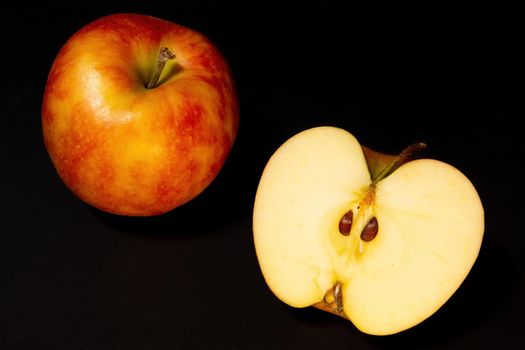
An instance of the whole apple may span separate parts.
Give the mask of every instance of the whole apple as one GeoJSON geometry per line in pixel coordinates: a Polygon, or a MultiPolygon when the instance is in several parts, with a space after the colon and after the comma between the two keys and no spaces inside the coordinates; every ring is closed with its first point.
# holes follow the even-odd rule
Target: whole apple
{"type": "Polygon", "coordinates": [[[71,37],[59,52],[51,68],[45,90],[42,111],[42,123],[45,146],[58,173],[66,185],[82,200],[102,210],[120,215],[141,216],[155,215],[167,212],[193,199],[209,185],[221,169],[234,143],[238,126],[238,105],[229,68],[222,55],[206,37],[190,29],[158,18],[134,14],[118,14],[101,18],[87,25],[71,37]]]}

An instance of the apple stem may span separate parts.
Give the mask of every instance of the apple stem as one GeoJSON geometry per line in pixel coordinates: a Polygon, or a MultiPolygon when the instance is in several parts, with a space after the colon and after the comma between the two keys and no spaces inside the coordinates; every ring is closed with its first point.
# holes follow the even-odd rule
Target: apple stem
{"type": "Polygon", "coordinates": [[[409,146],[406,148],[393,160],[380,172],[374,180],[374,184],[385,178],[391,174],[403,164],[412,159],[415,154],[420,152],[426,149],[427,145],[421,142],[409,146]]]}
{"type": "Polygon", "coordinates": [[[171,51],[170,49],[166,47],[162,47],[160,50],[159,55],[157,60],[157,64],[155,72],[151,79],[145,88],[150,89],[156,87],[162,72],[167,61],[175,58],[175,56],[171,51]]]}

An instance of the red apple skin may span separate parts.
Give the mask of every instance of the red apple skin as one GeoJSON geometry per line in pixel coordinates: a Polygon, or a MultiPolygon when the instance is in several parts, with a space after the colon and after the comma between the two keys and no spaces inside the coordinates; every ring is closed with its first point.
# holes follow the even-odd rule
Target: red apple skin
{"type": "Polygon", "coordinates": [[[179,25],[153,17],[134,14],[118,14],[101,18],[87,25],[71,37],[60,51],[51,68],[45,90],[42,112],[42,123],[45,146],[58,173],[68,188],[84,201],[102,210],[120,215],[147,216],[165,213],[193,199],[209,185],[221,169],[234,143],[239,121],[237,100],[229,68],[223,57],[210,41],[201,34],[179,25]],[[157,86],[152,89],[144,88],[155,69],[159,49],[164,46],[168,47],[177,56],[173,61],[168,62],[157,86]]]}

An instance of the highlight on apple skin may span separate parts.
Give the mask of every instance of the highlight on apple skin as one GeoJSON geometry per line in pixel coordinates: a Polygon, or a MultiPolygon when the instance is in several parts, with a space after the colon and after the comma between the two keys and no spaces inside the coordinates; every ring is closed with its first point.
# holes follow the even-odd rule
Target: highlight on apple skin
{"type": "Polygon", "coordinates": [[[188,28],[157,18],[135,14],[118,14],[101,18],[83,27],[67,41],[58,54],[49,73],[42,109],[42,124],[45,146],[58,173],[65,184],[82,200],[102,210],[120,215],[145,216],[165,213],[189,201],[201,193],[215,178],[226,160],[235,140],[239,121],[237,100],[229,67],[217,48],[204,36],[188,28]]]}
{"type": "Polygon", "coordinates": [[[301,132],[289,139],[275,152],[266,165],[257,190],[253,214],[254,244],[262,273],[270,289],[280,300],[293,307],[313,306],[348,319],[362,332],[375,335],[388,335],[403,331],[420,323],[437,311],[457,290],[471,269],[479,253],[484,231],[484,213],[480,199],[473,185],[458,169],[439,161],[428,159],[411,160],[414,153],[424,149],[424,144],[412,145],[396,156],[384,155],[364,147],[347,131],[333,127],[318,127],[301,132]]]}

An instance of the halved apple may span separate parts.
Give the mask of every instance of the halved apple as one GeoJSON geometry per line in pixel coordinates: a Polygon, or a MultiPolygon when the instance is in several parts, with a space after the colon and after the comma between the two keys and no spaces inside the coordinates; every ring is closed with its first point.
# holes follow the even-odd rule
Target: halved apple
{"type": "Polygon", "coordinates": [[[294,307],[315,306],[351,320],[357,328],[366,333],[380,335],[397,333],[420,323],[440,308],[457,289],[466,277],[478,255],[484,231],[484,215],[480,198],[470,181],[457,169],[440,161],[425,159],[408,161],[413,152],[423,147],[422,143],[409,147],[398,156],[386,156],[362,147],[350,133],[336,127],[318,127],[301,132],[284,143],[269,160],[260,181],[255,201],[253,219],[254,242],[259,263],[266,282],[275,295],[284,302],[294,307]]]}

